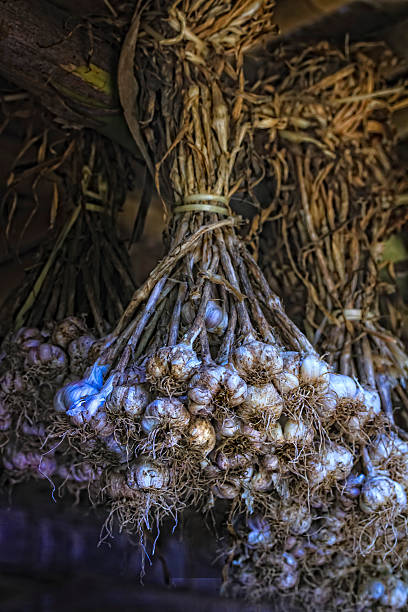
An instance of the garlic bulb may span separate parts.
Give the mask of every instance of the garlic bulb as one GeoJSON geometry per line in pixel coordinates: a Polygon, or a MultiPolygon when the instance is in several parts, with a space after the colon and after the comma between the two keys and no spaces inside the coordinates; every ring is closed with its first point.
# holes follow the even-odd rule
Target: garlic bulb
{"type": "Polygon", "coordinates": [[[283,362],[283,371],[288,373],[294,376],[299,380],[300,374],[300,368],[302,357],[300,353],[293,351],[282,351],[281,355],[283,362]]]}
{"type": "Polygon", "coordinates": [[[234,499],[239,496],[241,486],[240,485],[239,481],[235,480],[234,478],[229,481],[223,481],[212,486],[212,491],[215,496],[221,499],[226,499],[230,500],[234,499]]]}
{"type": "Polygon", "coordinates": [[[239,375],[246,381],[263,384],[261,383],[271,382],[273,376],[277,374],[283,370],[283,361],[280,349],[276,346],[253,340],[235,349],[232,355],[232,361],[239,375]]]}
{"type": "Polygon", "coordinates": [[[269,427],[267,431],[267,439],[268,443],[270,443],[273,448],[275,448],[284,444],[285,440],[284,434],[281,426],[279,422],[277,422],[269,427]]]}
{"type": "Polygon", "coordinates": [[[217,434],[221,437],[232,437],[239,433],[240,433],[242,427],[242,423],[238,417],[234,415],[228,416],[224,418],[216,423],[216,430],[217,434]]]}
{"type": "Polygon", "coordinates": [[[303,359],[300,368],[300,378],[303,383],[312,384],[317,384],[327,386],[329,382],[329,365],[326,363],[317,356],[312,354],[313,355],[306,355],[303,359]]]}
{"type": "Polygon", "coordinates": [[[329,419],[335,415],[337,406],[337,397],[333,391],[325,391],[323,395],[318,398],[314,405],[316,411],[323,420],[329,419]]]}
{"type": "Polygon", "coordinates": [[[205,324],[208,332],[219,336],[223,335],[228,325],[228,314],[217,302],[213,300],[209,300],[207,304],[205,316],[205,324]]]}
{"type": "Polygon", "coordinates": [[[303,535],[309,530],[312,524],[312,518],[310,513],[306,506],[293,504],[294,505],[285,506],[281,509],[280,516],[280,520],[288,525],[291,534],[296,535],[303,535]]]}
{"type": "Polygon", "coordinates": [[[279,470],[279,459],[276,455],[270,454],[268,454],[262,457],[262,464],[263,468],[269,472],[279,470]]]}
{"type": "Polygon", "coordinates": [[[271,528],[268,522],[260,515],[251,515],[248,519],[247,524],[249,529],[247,537],[248,544],[251,546],[263,545],[267,545],[271,543],[272,539],[272,535],[271,528]]]}
{"type": "Polygon", "coordinates": [[[397,482],[386,476],[379,475],[367,479],[362,488],[359,502],[361,510],[368,514],[374,513],[386,509],[392,510],[392,514],[395,516],[407,508],[407,497],[403,486],[397,482]]]}
{"type": "Polygon", "coordinates": [[[385,591],[385,586],[383,582],[377,579],[371,579],[364,583],[361,588],[359,594],[362,603],[367,603],[377,601],[384,595],[385,591]]]}
{"type": "Polygon", "coordinates": [[[353,379],[348,376],[339,374],[329,374],[329,390],[335,393],[338,399],[352,399],[356,397],[357,391],[357,386],[353,379]]]}
{"type": "Polygon", "coordinates": [[[189,398],[189,409],[192,414],[204,416],[210,414],[219,406],[226,408],[232,408],[243,402],[247,393],[247,386],[243,379],[235,372],[229,368],[222,366],[211,366],[203,369],[192,377],[189,384],[188,396],[189,398]]]}
{"type": "Polygon", "coordinates": [[[70,316],[56,324],[51,337],[53,343],[65,349],[66,349],[71,342],[83,334],[87,333],[87,328],[82,319],[74,316],[70,316]]]}
{"type": "Polygon", "coordinates": [[[74,403],[71,406],[66,412],[71,418],[74,424],[80,426],[88,422],[105,406],[107,397],[111,394],[113,387],[114,375],[113,375],[107,379],[107,380],[100,390],[93,394],[81,397],[74,403]]]}
{"type": "Polygon", "coordinates": [[[168,468],[156,461],[151,460],[149,457],[141,456],[134,465],[129,468],[127,478],[127,484],[130,488],[135,489],[147,490],[150,489],[158,490],[166,488],[169,482],[170,477],[168,468]]]}
{"type": "Polygon", "coordinates": [[[271,382],[262,386],[248,385],[246,396],[242,404],[238,407],[237,414],[244,420],[260,420],[263,416],[269,422],[276,422],[281,415],[283,407],[283,401],[275,387],[271,382]]]}
{"type": "Polygon", "coordinates": [[[47,367],[58,369],[64,369],[67,364],[67,358],[65,352],[60,347],[53,345],[44,343],[29,349],[24,364],[25,369],[28,370],[34,367],[47,367]]]}
{"type": "Polygon", "coordinates": [[[273,381],[277,389],[278,389],[279,393],[284,394],[289,392],[295,389],[299,386],[299,379],[296,375],[286,371],[283,371],[273,377],[273,381]]]}
{"type": "Polygon", "coordinates": [[[368,448],[368,453],[370,458],[374,465],[380,465],[388,461],[392,457],[401,457],[408,454],[408,443],[400,439],[393,431],[390,432],[378,434],[368,448]]]}
{"type": "Polygon", "coordinates": [[[183,403],[175,398],[158,398],[147,406],[141,421],[141,426],[144,432],[148,434],[158,427],[165,424],[178,429],[185,429],[188,425],[190,420],[190,416],[188,411],[183,404],[183,403]]]}
{"type": "Polygon", "coordinates": [[[203,454],[205,457],[215,447],[216,441],[216,437],[214,429],[210,422],[202,418],[196,418],[190,425],[187,434],[188,439],[191,445],[198,448],[203,454]]]}
{"type": "Polygon", "coordinates": [[[291,444],[298,446],[309,446],[313,441],[314,437],[314,433],[312,428],[306,425],[303,421],[299,420],[296,421],[291,419],[288,419],[285,424],[283,432],[285,441],[286,443],[291,444]]]}
{"type": "Polygon", "coordinates": [[[253,460],[253,455],[249,452],[241,451],[234,451],[229,448],[227,453],[223,450],[218,451],[216,458],[216,463],[220,469],[224,471],[241,469],[246,467],[250,465],[253,460]]]}
{"type": "Polygon", "coordinates": [[[12,424],[12,416],[10,412],[4,399],[0,397],[0,433],[9,430],[12,424]]]}
{"type": "Polygon", "coordinates": [[[22,350],[26,351],[35,346],[37,346],[42,343],[44,339],[39,329],[37,328],[21,327],[12,338],[12,342],[15,342],[22,350]]]}
{"type": "Polygon", "coordinates": [[[176,392],[180,383],[187,381],[198,369],[201,363],[192,347],[186,344],[181,343],[172,347],[163,347],[147,360],[146,367],[146,373],[149,380],[162,390],[176,392]]]}
{"type": "Polygon", "coordinates": [[[5,394],[12,394],[22,392],[25,390],[26,386],[22,377],[20,373],[15,371],[7,371],[0,379],[0,385],[1,391],[5,394]]]}
{"type": "Polygon", "coordinates": [[[255,491],[263,492],[269,490],[273,486],[274,480],[273,473],[264,468],[265,467],[260,466],[251,479],[250,484],[251,488],[255,491]]]}
{"type": "Polygon", "coordinates": [[[88,358],[89,352],[91,348],[95,343],[96,341],[94,337],[88,334],[77,337],[72,340],[68,346],[68,352],[70,359],[70,368],[74,373],[79,374],[83,373],[84,365],[88,358]]]}
{"type": "Polygon", "coordinates": [[[354,460],[353,454],[347,449],[335,443],[332,443],[321,450],[319,458],[311,458],[308,462],[308,468],[310,484],[314,487],[326,481],[330,482],[345,479],[350,473],[352,469],[354,460]]]}
{"type": "Polygon", "coordinates": [[[140,385],[121,385],[114,388],[107,402],[109,411],[116,414],[122,411],[132,417],[137,417],[141,415],[149,402],[149,393],[140,385]]]}

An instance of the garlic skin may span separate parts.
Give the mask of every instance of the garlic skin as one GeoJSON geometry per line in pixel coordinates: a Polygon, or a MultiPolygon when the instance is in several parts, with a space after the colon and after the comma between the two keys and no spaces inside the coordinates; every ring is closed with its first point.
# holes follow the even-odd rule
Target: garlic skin
{"type": "Polygon", "coordinates": [[[375,513],[385,509],[390,509],[395,516],[405,510],[407,506],[407,497],[403,486],[397,482],[386,476],[378,475],[367,479],[362,488],[359,502],[361,510],[367,514],[375,513]]]}
{"type": "Polygon", "coordinates": [[[329,374],[329,383],[328,387],[330,391],[334,392],[338,399],[355,399],[357,392],[357,386],[353,379],[348,376],[339,374],[329,374]]]}
{"type": "Polygon", "coordinates": [[[328,364],[315,355],[306,355],[303,359],[300,368],[300,378],[303,383],[310,384],[317,384],[325,386],[329,385],[329,376],[330,370],[328,364]]]}
{"type": "Polygon", "coordinates": [[[201,364],[195,352],[190,345],[181,343],[172,347],[163,347],[147,360],[146,367],[146,373],[148,380],[157,385],[161,389],[165,388],[163,384],[169,379],[175,383],[181,383],[186,381],[197,371],[201,364]]]}
{"type": "Polygon", "coordinates": [[[269,383],[262,386],[247,385],[247,394],[244,401],[239,407],[237,411],[238,416],[244,420],[250,420],[257,417],[262,418],[264,415],[270,422],[275,422],[280,418],[283,408],[283,401],[280,395],[272,383],[269,383]]]}
{"type": "Polygon", "coordinates": [[[203,454],[205,456],[209,454],[214,448],[216,443],[216,436],[214,428],[208,420],[201,418],[195,418],[190,424],[187,434],[188,441],[193,447],[197,447],[203,454]]]}
{"type": "Polygon", "coordinates": [[[129,468],[127,476],[127,484],[131,489],[152,490],[158,490],[165,489],[169,483],[170,477],[169,470],[163,465],[156,461],[151,460],[148,456],[141,456],[134,465],[129,468]]]}
{"type": "Polygon", "coordinates": [[[286,444],[292,444],[296,446],[309,446],[312,444],[314,437],[314,433],[312,428],[306,425],[303,421],[288,419],[284,427],[283,433],[286,444]]]}
{"type": "Polygon", "coordinates": [[[295,351],[282,351],[281,355],[283,362],[283,371],[288,373],[294,376],[299,380],[300,376],[300,367],[302,360],[301,354],[295,351]]]}
{"type": "Polygon", "coordinates": [[[136,418],[141,415],[149,403],[150,399],[149,394],[141,385],[121,385],[115,387],[108,399],[107,405],[109,412],[116,414],[120,414],[123,410],[128,416],[136,418]]]}
{"type": "Polygon", "coordinates": [[[252,454],[248,452],[232,452],[226,453],[221,449],[216,456],[216,463],[221,470],[226,471],[232,470],[236,470],[248,467],[253,460],[252,454]]]}
{"type": "Polygon", "coordinates": [[[273,376],[283,371],[283,361],[280,349],[276,346],[253,340],[235,349],[232,354],[232,361],[239,375],[246,381],[263,383],[272,382],[273,376]]]}
{"type": "Polygon", "coordinates": [[[151,432],[162,425],[168,425],[173,428],[181,430],[186,429],[190,420],[190,414],[181,401],[180,401],[175,398],[158,398],[147,406],[141,421],[142,430],[147,434],[151,432]]]}

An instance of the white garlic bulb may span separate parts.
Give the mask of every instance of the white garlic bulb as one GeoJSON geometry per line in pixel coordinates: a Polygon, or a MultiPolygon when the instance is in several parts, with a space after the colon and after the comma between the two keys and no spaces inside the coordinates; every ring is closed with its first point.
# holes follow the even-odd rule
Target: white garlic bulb
{"type": "Polygon", "coordinates": [[[402,485],[388,477],[382,475],[378,475],[367,479],[362,488],[359,501],[361,510],[368,514],[375,513],[385,509],[390,509],[395,516],[405,510],[407,506],[407,497],[404,489],[402,485]]]}
{"type": "Polygon", "coordinates": [[[329,374],[329,389],[337,395],[338,399],[352,399],[356,397],[357,391],[357,386],[354,380],[348,376],[339,374],[329,374]]]}
{"type": "Polygon", "coordinates": [[[175,398],[158,398],[147,406],[141,421],[141,426],[144,432],[148,434],[161,425],[167,424],[174,428],[180,429],[184,429],[188,426],[190,419],[190,414],[181,401],[175,398]]]}
{"type": "Polygon", "coordinates": [[[371,579],[364,583],[361,588],[359,594],[360,598],[363,603],[367,603],[371,601],[377,601],[384,595],[385,591],[385,586],[383,582],[377,579],[371,579]]]}
{"type": "Polygon", "coordinates": [[[333,391],[326,390],[322,396],[318,397],[314,405],[316,411],[323,420],[329,419],[335,415],[337,406],[337,397],[333,391]]]}
{"type": "Polygon", "coordinates": [[[137,417],[141,415],[149,402],[149,393],[140,385],[121,385],[114,388],[108,400],[108,408],[111,413],[119,413],[122,411],[132,417],[137,417]]]}
{"type": "Polygon", "coordinates": [[[239,375],[246,380],[250,382],[255,382],[264,383],[272,381],[273,376],[277,374],[283,370],[283,361],[280,350],[277,346],[253,340],[235,349],[232,355],[232,361],[239,375]]]}
{"type": "Polygon", "coordinates": [[[190,424],[187,435],[190,443],[193,447],[198,447],[205,457],[215,447],[216,439],[215,431],[210,422],[202,418],[196,418],[190,424]]]}
{"type": "Polygon", "coordinates": [[[181,343],[172,347],[163,347],[147,360],[146,367],[146,374],[149,380],[162,388],[164,383],[168,381],[163,379],[169,378],[175,383],[185,382],[197,371],[201,364],[194,350],[187,344],[181,343]]]}
{"type": "Polygon", "coordinates": [[[262,457],[262,466],[269,472],[275,471],[279,470],[279,458],[275,455],[270,453],[262,457]]]}
{"type": "Polygon", "coordinates": [[[283,371],[273,377],[273,381],[275,385],[279,392],[279,393],[283,394],[288,393],[299,387],[299,379],[296,375],[286,371],[283,371]]]}
{"type": "Polygon", "coordinates": [[[318,355],[306,355],[303,359],[300,368],[300,377],[303,383],[310,384],[318,384],[323,386],[327,386],[329,381],[329,365],[326,363],[317,356],[318,355]]]}
{"type": "Polygon", "coordinates": [[[242,423],[238,417],[234,415],[230,416],[226,416],[223,420],[216,423],[216,428],[217,434],[222,437],[232,437],[241,432],[242,427],[242,423]]]}
{"type": "Polygon", "coordinates": [[[283,432],[285,441],[286,443],[291,444],[298,446],[309,446],[313,441],[314,437],[314,433],[312,428],[304,423],[303,421],[299,420],[288,419],[285,424],[283,432]]]}
{"type": "Polygon", "coordinates": [[[157,461],[153,461],[149,457],[141,456],[133,466],[129,468],[127,478],[127,483],[130,488],[135,489],[147,490],[150,489],[158,490],[165,489],[169,482],[170,477],[168,468],[157,461]]]}
{"type": "Polygon", "coordinates": [[[283,400],[272,382],[261,386],[248,385],[246,397],[237,410],[237,414],[244,420],[251,420],[259,416],[260,420],[264,416],[270,422],[276,422],[281,415],[283,407],[283,400]]]}
{"type": "Polygon", "coordinates": [[[237,406],[244,400],[247,393],[247,386],[244,380],[235,372],[229,368],[222,366],[210,366],[203,369],[193,376],[189,384],[188,396],[189,398],[189,409],[192,414],[205,416],[211,414],[215,409],[217,405],[221,405],[227,408],[232,408],[237,406]]]}
{"type": "Polygon", "coordinates": [[[352,469],[354,460],[353,454],[347,449],[335,443],[332,443],[321,450],[319,457],[313,457],[308,462],[308,468],[310,483],[312,486],[316,486],[326,481],[336,481],[345,479],[350,473],[352,469]]]}
{"type": "Polygon", "coordinates": [[[229,448],[227,453],[224,449],[219,450],[216,456],[216,463],[221,470],[225,471],[242,469],[247,467],[252,463],[253,457],[250,452],[242,451],[235,451],[229,448]]]}

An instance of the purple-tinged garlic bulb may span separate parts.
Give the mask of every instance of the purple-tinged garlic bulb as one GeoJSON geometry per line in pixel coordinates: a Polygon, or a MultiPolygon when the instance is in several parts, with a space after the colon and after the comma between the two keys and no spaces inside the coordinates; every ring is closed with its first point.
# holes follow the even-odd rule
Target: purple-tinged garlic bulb
{"type": "Polygon", "coordinates": [[[227,416],[216,422],[215,429],[217,434],[219,438],[232,437],[240,433],[243,425],[240,419],[235,415],[230,415],[232,416],[227,416]]]}
{"type": "Polygon", "coordinates": [[[0,432],[4,432],[9,430],[12,425],[12,415],[3,396],[0,396],[0,432]]]}
{"type": "Polygon", "coordinates": [[[247,539],[248,545],[252,547],[255,546],[265,546],[270,545],[273,539],[271,527],[267,520],[260,515],[256,514],[249,517],[247,521],[248,530],[247,539]]]}
{"type": "Polygon", "coordinates": [[[64,370],[67,366],[67,357],[64,351],[60,347],[50,344],[44,343],[37,346],[30,348],[27,354],[24,364],[24,368],[27,370],[41,368],[45,368],[58,371],[64,370]]]}
{"type": "Polygon", "coordinates": [[[389,576],[385,582],[385,590],[380,599],[380,604],[393,610],[406,608],[408,597],[408,584],[395,576],[389,576]]]}
{"type": "Polygon", "coordinates": [[[166,489],[170,479],[170,474],[168,468],[164,465],[145,456],[141,456],[128,470],[127,479],[127,484],[131,489],[150,490],[161,490],[166,489]]]}
{"type": "Polygon", "coordinates": [[[11,340],[23,351],[28,351],[32,348],[36,347],[43,343],[44,339],[39,329],[37,328],[21,327],[16,333],[11,340]]]}
{"type": "Polygon", "coordinates": [[[273,487],[274,479],[273,472],[269,470],[262,466],[259,466],[252,477],[250,482],[250,486],[253,491],[260,492],[264,492],[269,490],[273,487]]]}
{"type": "Polygon", "coordinates": [[[241,487],[241,483],[238,478],[231,478],[227,480],[224,479],[216,484],[212,486],[212,491],[215,496],[221,499],[232,500],[238,497],[240,493],[241,487]]]}
{"type": "Polygon", "coordinates": [[[3,393],[7,395],[10,394],[20,393],[25,391],[26,387],[25,383],[22,376],[19,372],[8,370],[0,379],[0,388],[3,393]]]}
{"type": "Polygon", "coordinates": [[[254,340],[242,345],[234,350],[232,356],[232,361],[239,375],[247,382],[253,384],[265,384],[272,381],[274,376],[283,371],[283,360],[280,349],[276,346],[254,340]]]}
{"type": "Polygon", "coordinates": [[[68,352],[70,359],[70,369],[73,374],[80,375],[82,374],[86,366],[91,347],[95,344],[96,340],[92,335],[86,334],[75,338],[70,343],[68,347],[68,352]]]}
{"type": "Polygon", "coordinates": [[[166,394],[184,394],[187,382],[198,369],[201,363],[192,347],[187,344],[181,343],[171,347],[162,347],[152,356],[147,360],[146,367],[146,375],[148,380],[152,384],[160,391],[166,394]]]}

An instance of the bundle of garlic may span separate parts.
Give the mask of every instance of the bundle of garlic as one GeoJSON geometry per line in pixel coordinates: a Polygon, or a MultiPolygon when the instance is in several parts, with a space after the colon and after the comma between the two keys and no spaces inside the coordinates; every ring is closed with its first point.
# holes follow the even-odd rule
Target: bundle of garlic
{"type": "Polygon", "coordinates": [[[73,469],[77,477],[79,455],[67,456],[67,444],[55,445],[47,440],[47,430],[53,419],[53,400],[55,393],[60,386],[75,377],[84,370],[88,353],[96,341],[80,317],[69,317],[56,324],[49,323],[42,328],[23,327],[14,333],[10,333],[3,343],[0,364],[0,404],[1,456],[4,469],[2,479],[11,484],[31,477],[44,478],[51,478],[56,475],[69,480],[73,469]]]}
{"type": "MultiPolygon", "coordinates": [[[[269,163],[275,191],[270,205],[254,223],[272,218],[265,231],[264,262],[268,276],[295,303],[311,340],[349,382],[357,375],[375,400],[372,411],[349,405],[337,423],[342,435],[359,446],[352,470],[335,495],[333,504],[314,502],[300,533],[296,522],[287,536],[300,539],[301,557],[284,540],[276,537],[276,521],[258,511],[261,528],[243,524],[243,535],[236,540],[227,590],[262,599],[286,593],[289,598],[316,609],[367,609],[378,605],[404,607],[408,590],[402,566],[406,557],[406,433],[395,424],[390,390],[406,378],[407,356],[400,342],[381,327],[373,314],[379,314],[379,276],[377,266],[384,240],[404,219],[406,214],[395,206],[404,181],[399,182],[395,159],[395,142],[389,118],[406,90],[402,86],[384,90],[384,71],[396,62],[385,52],[379,70],[368,54],[383,50],[383,46],[353,46],[347,56],[326,44],[295,51],[282,49],[276,53],[269,83],[261,82],[266,96],[255,112],[257,126],[270,132],[263,154],[269,163]],[[315,533],[326,537],[316,550],[315,533]],[[373,414],[382,415],[385,430],[373,414]],[[388,575],[386,569],[380,577],[383,564],[390,563],[388,575]],[[324,525],[337,525],[335,534],[324,525]],[[376,583],[376,592],[364,587],[376,583]],[[299,289],[298,277],[306,289],[299,289]],[[286,558],[287,551],[296,558],[286,558]]],[[[299,511],[289,498],[288,516],[296,517],[299,511]]],[[[318,466],[315,477],[325,472],[318,466]]],[[[332,463],[322,455],[322,463],[332,463]]]]}
{"type": "Polygon", "coordinates": [[[270,26],[270,2],[221,2],[214,5],[176,1],[168,13],[158,13],[150,2],[137,12],[122,51],[121,67],[130,82],[137,76],[139,83],[139,128],[151,150],[150,166],[156,165],[156,182],[162,197],[174,202],[169,230],[169,253],[135,294],[86,377],[61,388],[53,400],[58,416],[58,431],[84,449],[88,462],[103,466],[103,497],[124,528],[135,529],[143,540],[145,531],[158,527],[163,516],[176,516],[185,505],[211,507],[217,498],[226,500],[228,520],[256,513],[273,522],[275,537],[285,537],[293,528],[301,535],[310,530],[313,508],[329,507],[359,461],[362,447],[383,424],[378,393],[359,384],[355,378],[336,374],[288,317],[256,263],[236,233],[237,220],[232,217],[227,202],[236,189],[249,188],[260,178],[249,119],[258,101],[244,92],[243,54],[270,26]]]}
{"type": "Polygon", "coordinates": [[[260,107],[255,119],[256,124],[266,130],[264,155],[269,164],[271,178],[274,183],[273,199],[269,207],[261,213],[262,219],[272,218],[265,229],[264,264],[281,287],[290,304],[296,286],[299,319],[303,319],[308,337],[333,366],[344,374],[355,376],[381,394],[383,409],[392,421],[391,389],[395,388],[394,412],[401,406],[408,369],[408,357],[402,343],[380,323],[380,295],[390,287],[380,279],[380,265],[386,239],[408,218],[403,204],[407,184],[398,166],[395,131],[392,124],[393,112],[406,103],[407,85],[392,80],[392,74],[398,75],[398,61],[383,44],[354,44],[346,53],[327,43],[320,43],[314,47],[284,48],[275,53],[269,67],[270,79],[262,82],[266,103],[260,107]]]}

